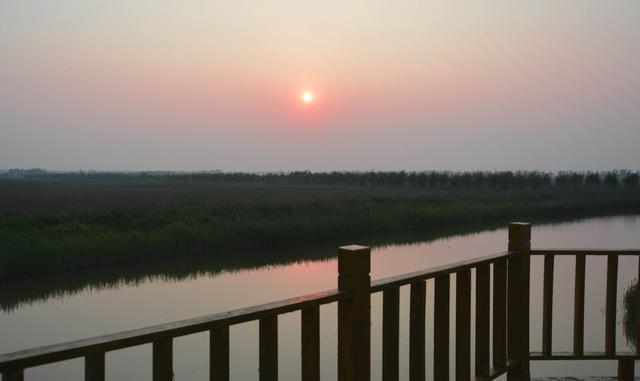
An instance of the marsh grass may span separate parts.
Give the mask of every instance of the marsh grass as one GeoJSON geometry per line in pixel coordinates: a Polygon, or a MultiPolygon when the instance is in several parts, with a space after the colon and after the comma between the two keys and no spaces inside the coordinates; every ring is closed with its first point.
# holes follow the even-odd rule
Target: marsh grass
{"type": "Polygon", "coordinates": [[[0,181],[0,279],[4,279],[119,263],[143,261],[159,258],[202,255],[224,252],[334,241],[348,242],[359,237],[406,231],[422,231],[444,227],[522,219],[533,221],[537,218],[569,218],[604,214],[637,213],[640,209],[640,198],[636,190],[579,189],[507,190],[434,190],[400,187],[258,184],[221,184],[186,182],[93,180],[89,181],[53,180],[27,181],[0,181]]]}

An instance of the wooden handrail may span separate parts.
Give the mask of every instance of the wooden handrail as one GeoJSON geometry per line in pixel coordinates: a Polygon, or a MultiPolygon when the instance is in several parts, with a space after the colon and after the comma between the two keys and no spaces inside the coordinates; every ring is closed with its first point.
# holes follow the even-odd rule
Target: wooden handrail
{"type": "Polygon", "coordinates": [[[401,286],[424,280],[433,279],[440,276],[454,274],[459,271],[476,268],[481,265],[494,263],[513,256],[517,256],[518,252],[512,251],[506,251],[472,259],[466,260],[432,268],[405,274],[393,276],[377,280],[371,282],[371,293],[375,293],[383,291],[387,289],[401,286]]]}
{"type": "Polygon", "coordinates": [[[530,352],[530,359],[538,361],[557,360],[611,360],[634,359],[640,359],[640,354],[633,352],[623,351],[625,352],[615,352],[611,353],[601,352],[585,352],[582,354],[576,354],[572,352],[553,352],[549,354],[545,354],[541,352],[530,352]]]}
{"type": "Polygon", "coordinates": [[[0,372],[8,373],[16,369],[21,369],[81,357],[95,353],[101,353],[148,343],[152,343],[161,339],[172,338],[209,330],[218,324],[232,325],[274,316],[311,307],[349,299],[349,293],[337,290],[331,290],[245,308],[210,315],[111,334],[59,344],[51,345],[0,355],[0,372]]]}
{"type": "Polygon", "coordinates": [[[596,256],[601,255],[608,256],[606,255],[627,256],[640,256],[640,250],[636,249],[622,249],[618,250],[614,249],[577,249],[574,248],[570,249],[532,249],[530,253],[532,255],[545,255],[549,254],[558,255],[581,256],[596,256]]]}

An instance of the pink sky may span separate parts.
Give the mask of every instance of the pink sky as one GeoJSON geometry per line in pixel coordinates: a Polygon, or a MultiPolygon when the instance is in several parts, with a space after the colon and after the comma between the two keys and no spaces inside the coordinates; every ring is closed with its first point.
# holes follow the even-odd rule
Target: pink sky
{"type": "Polygon", "coordinates": [[[154,169],[292,170],[389,169],[638,169],[640,132],[640,3],[632,0],[564,2],[551,1],[429,2],[333,2],[275,1],[271,2],[141,1],[134,2],[5,0],[0,3],[0,148],[0,168],[25,167],[131,170],[154,169]],[[303,89],[312,89],[318,99],[308,108],[298,100],[303,89]]]}

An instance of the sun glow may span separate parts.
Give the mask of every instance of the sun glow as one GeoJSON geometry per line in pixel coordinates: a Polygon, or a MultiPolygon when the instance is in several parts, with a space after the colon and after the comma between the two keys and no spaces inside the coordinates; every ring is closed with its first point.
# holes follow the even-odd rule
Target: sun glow
{"type": "Polygon", "coordinates": [[[310,104],[314,101],[315,97],[313,93],[311,91],[307,90],[304,90],[301,97],[302,102],[306,104],[310,104]]]}

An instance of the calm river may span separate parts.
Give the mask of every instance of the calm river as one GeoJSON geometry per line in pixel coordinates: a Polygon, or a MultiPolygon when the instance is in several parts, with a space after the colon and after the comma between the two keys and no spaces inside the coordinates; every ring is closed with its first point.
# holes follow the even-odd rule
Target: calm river
{"type": "MultiPolygon", "coordinates": [[[[120,331],[253,305],[336,287],[337,265],[334,256],[337,244],[222,255],[213,257],[162,261],[154,263],[130,265],[44,277],[38,279],[0,283],[0,353],[120,331]]],[[[373,246],[372,263],[372,280],[506,250],[507,241],[506,228],[474,232],[440,232],[430,237],[395,237],[355,242],[373,246]]],[[[532,246],[536,248],[640,248],[640,215],[589,219],[574,222],[533,225],[532,246]]],[[[589,258],[587,262],[585,351],[604,349],[605,258],[589,258]]],[[[570,350],[572,341],[573,289],[573,257],[560,258],[556,259],[554,305],[554,350],[570,350]]],[[[231,327],[231,379],[236,380],[258,380],[258,323],[254,322],[231,327]]],[[[208,333],[177,338],[174,343],[175,380],[206,380],[208,376],[208,333]]],[[[300,313],[290,313],[279,317],[279,370],[281,380],[298,380],[300,373],[300,313]]],[[[151,345],[107,353],[107,380],[151,379],[151,345]]],[[[554,376],[613,375],[617,371],[615,362],[532,362],[533,376],[554,376]]],[[[336,380],[336,306],[332,304],[321,308],[321,359],[323,380],[336,380]]],[[[532,350],[541,350],[542,257],[533,257],[532,262],[532,319],[531,342],[532,350]]],[[[58,364],[29,369],[25,375],[27,380],[82,380],[84,360],[78,359],[58,364]]],[[[372,379],[380,379],[381,339],[381,293],[372,296],[372,379]]],[[[623,321],[622,295],[637,275],[638,262],[637,258],[621,257],[618,285],[618,321],[623,321]]],[[[408,287],[401,288],[401,379],[408,378],[408,287]]],[[[428,358],[432,358],[433,283],[428,281],[427,332],[428,358]]],[[[618,350],[635,348],[624,337],[622,324],[618,324],[618,350]]],[[[427,375],[432,373],[428,363],[427,375]]]]}

